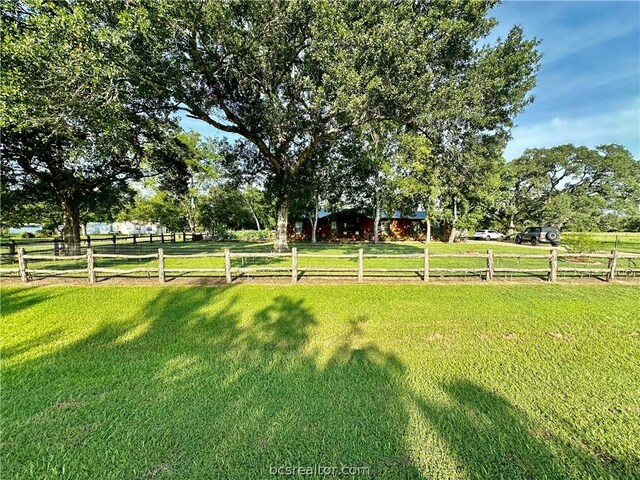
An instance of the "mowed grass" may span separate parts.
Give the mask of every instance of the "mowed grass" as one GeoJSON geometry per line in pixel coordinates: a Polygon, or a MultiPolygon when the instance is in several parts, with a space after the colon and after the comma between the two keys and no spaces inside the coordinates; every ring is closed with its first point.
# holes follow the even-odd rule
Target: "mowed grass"
{"type": "Polygon", "coordinates": [[[361,468],[359,478],[410,479],[583,478],[639,478],[640,466],[640,288],[621,285],[456,285],[280,285],[243,285],[224,287],[47,287],[2,289],[2,478],[110,478],[249,479],[273,478],[270,468],[314,465],[361,468]]]}

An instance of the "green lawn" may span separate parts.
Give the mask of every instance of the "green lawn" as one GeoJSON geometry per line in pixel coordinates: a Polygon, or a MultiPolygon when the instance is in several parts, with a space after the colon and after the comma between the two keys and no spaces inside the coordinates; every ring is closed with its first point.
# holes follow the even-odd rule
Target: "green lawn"
{"type": "Polygon", "coordinates": [[[115,478],[247,479],[273,478],[268,467],[324,465],[370,468],[358,478],[490,479],[503,478],[639,478],[640,472],[640,288],[621,285],[389,285],[177,287],[72,287],[2,288],[2,478],[115,478]]]}

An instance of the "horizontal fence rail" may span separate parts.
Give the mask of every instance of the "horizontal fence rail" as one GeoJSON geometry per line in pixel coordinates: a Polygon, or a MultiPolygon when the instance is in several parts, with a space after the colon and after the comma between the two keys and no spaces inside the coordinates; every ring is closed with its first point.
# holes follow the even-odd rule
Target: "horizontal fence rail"
{"type": "MultiPolygon", "coordinates": [[[[138,233],[125,235],[117,234],[107,234],[87,235],[80,238],[80,246],[82,249],[100,245],[143,244],[161,243],[196,242],[204,240],[207,235],[204,234],[184,232],[180,233],[172,232],[168,233],[138,233]]],[[[5,255],[13,256],[17,254],[17,250],[21,247],[38,248],[52,248],[56,254],[60,254],[68,250],[69,246],[65,241],[59,238],[49,239],[34,239],[30,241],[19,240],[13,239],[5,240],[0,243],[0,254],[5,255]]]]}
{"type": "Polygon", "coordinates": [[[359,282],[364,282],[365,273],[415,273],[425,282],[429,281],[431,274],[461,273],[468,274],[478,274],[490,283],[498,273],[516,273],[546,275],[549,282],[555,282],[562,273],[578,273],[601,274],[610,282],[620,273],[631,274],[640,273],[635,262],[640,259],[640,254],[623,253],[613,250],[609,253],[560,253],[554,248],[547,254],[494,254],[491,249],[484,253],[443,253],[431,254],[427,248],[421,254],[389,254],[377,253],[365,254],[362,248],[355,254],[298,253],[295,247],[288,253],[248,252],[232,252],[228,249],[218,253],[176,254],[166,255],[162,247],[152,254],[118,254],[96,253],[88,247],[86,255],[59,256],[53,255],[27,254],[22,246],[17,252],[18,268],[0,268],[0,275],[18,274],[23,282],[28,282],[36,275],[61,275],[71,273],[86,273],[89,283],[96,283],[97,274],[125,275],[135,273],[157,274],[160,283],[165,283],[167,274],[210,273],[223,274],[227,284],[239,275],[262,272],[289,273],[294,284],[298,281],[300,274],[331,272],[356,277],[359,282]],[[212,268],[166,268],[165,259],[190,259],[195,258],[224,258],[224,267],[212,268]],[[422,259],[421,266],[413,268],[405,267],[382,268],[365,266],[365,259],[422,259]],[[156,260],[158,265],[133,268],[111,268],[95,265],[101,259],[156,260]],[[547,268],[519,267],[497,268],[494,261],[499,258],[548,260],[547,268]],[[298,262],[299,258],[354,259],[358,262],[355,267],[331,266],[301,266],[298,262]],[[431,259],[483,259],[484,266],[446,268],[431,266],[431,259]],[[62,260],[86,261],[86,267],[61,269],[47,268],[29,268],[29,262],[43,260],[55,262],[62,260]],[[608,262],[606,268],[559,267],[558,259],[602,259],[608,262]],[[245,259],[290,259],[290,265],[273,266],[265,265],[245,266],[245,259]],[[629,268],[619,268],[619,259],[629,259],[629,268]],[[242,259],[242,266],[232,266],[232,259],[242,259]]]}

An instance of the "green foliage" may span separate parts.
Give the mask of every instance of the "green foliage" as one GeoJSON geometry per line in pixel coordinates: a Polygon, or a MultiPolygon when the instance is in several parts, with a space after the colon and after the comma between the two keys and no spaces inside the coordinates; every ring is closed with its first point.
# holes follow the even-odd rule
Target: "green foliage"
{"type": "Polygon", "coordinates": [[[602,249],[602,245],[594,235],[582,232],[577,233],[573,233],[562,236],[562,243],[568,251],[575,252],[588,253],[595,252],[602,249]]]}
{"type": "Polygon", "coordinates": [[[196,207],[196,221],[205,231],[216,232],[227,230],[238,230],[258,228],[272,228],[273,220],[267,215],[269,208],[262,193],[256,189],[250,189],[246,191],[242,191],[230,185],[221,185],[212,188],[198,200],[196,207]]]}
{"type": "Polygon", "coordinates": [[[36,231],[35,236],[37,238],[49,238],[53,236],[51,231],[43,229],[44,230],[40,230],[36,231]]]}
{"type": "Polygon", "coordinates": [[[187,219],[185,218],[178,202],[168,193],[158,189],[154,189],[151,194],[144,192],[138,194],[132,207],[119,214],[119,220],[125,220],[156,224],[166,227],[172,231],[181,231],[187,229],[187,219]]]}
{"type": "Polygon", "coordinates": [[[104,54],[108,46],[119,42],[119,33],[107,28],[86,4],[74,2],[13,1],[3,3],[3,33],[1,45],[3,64],[3,80],[1,88],[0,125],[3,131],[2,142],[3,172],[9,172],[11,181],[7,189],[15,192],[14,198],[33,197],[35,202],[54,200],[65,225],[64,232],[66,239],[77,247],[79,243],[81,216],[88,211],[98,212],[104,205],[105,210],[116,205],[112,201],[128,191],[128,182],[152,174],[162,174],[173,185],[178,184],[184,171],[183,155],[185,147],[178,139],[175,124],[152,98],[141,95],[141,89],[135,89],[119,61],[104,54]]]}
{"type": "Polygon", "coordinates": [[[626,231],[635,232],[640,232],[640,215],[632,217],[631,217],[626,220],[627,221],[623,223],[625,232],[626,231]]]}
{"type": "Polygon", "coordinates": [[[255,230],[227,230],[224,235],[224,239],[228,241],[253,242],[272,242],[275,238],[275,231],[271,230],[263,230],[259,231],[255,230]]]}
{"type": "MultiPolygon", "coordinates": [[[[146,4],[142,2],[88,4],[92,13],[102,19],[106,37],[119,40],[107,44],[106,55],[126,65],[134,89],[153,91],[153,98],[169,108],[180,109],[222,131],[242,136],[240,146],[245,152],[243,164],[263,178],[279,207],[281,225],[286,226],[289,203],[301,186],[304,166],[324,144],[333,142],[358,127],[372,127],[384,120],[414,126],[443,148],[458,144],[463,152],[471,144],[506,138],[513,118],[531,100],[528,93],[534,85],[539,57],[535,49],[537,42],[525,40],[520,28],[513,28],[505,38],[478,48],[496,23],[487,14],[494,2],[304,2],[202,2],[198,8],[185,8],[181,3],[165,0],[146,4]]],[[[286,246],[283,228],[279,228],[279,247],[286,246]]]]}
{"type": "Polygon", "coordinates": [[[611,144],[599,146],[594,149],[565,145],[547,149],[531,149],[505,166],[511,183],[506,184],[509,194],[508,208],[502,209],[506,217],[513,215],[517,224],[549,224],[575,231],[603,231],[621,228],[630,220],[640,215],[640,161],[636,159],[623,146],[611,144]]]}

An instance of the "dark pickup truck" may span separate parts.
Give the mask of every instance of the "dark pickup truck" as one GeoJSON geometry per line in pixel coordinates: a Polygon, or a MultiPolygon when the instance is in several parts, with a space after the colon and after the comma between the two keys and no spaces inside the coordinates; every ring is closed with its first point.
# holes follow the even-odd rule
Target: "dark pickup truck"
{"type": "Polygon", "coordinates": [[[537,227],[529,227],[523,233],[518,233],[515,237],[515,242],[520,245],[524,242],[528,242],[532,245],[537,245],[541,243],[549,243],[554,247],[560,245],[560,233],[558,227],[544,227],[541,226],[537,227]]]}

